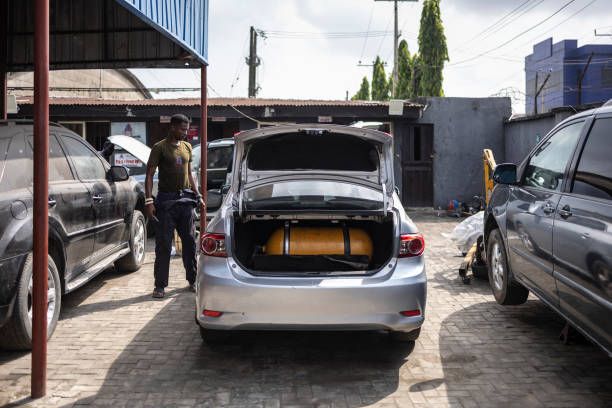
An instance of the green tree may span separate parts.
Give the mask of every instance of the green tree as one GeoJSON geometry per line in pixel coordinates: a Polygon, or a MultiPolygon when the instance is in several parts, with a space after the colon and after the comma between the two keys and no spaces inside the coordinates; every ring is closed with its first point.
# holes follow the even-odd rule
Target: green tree
{"type": "Polygon", "coordinates": [[[373,67],[372,90],[372,100],[380,101],[389,100],[389,92],[388,83],[385,72],[384,65],[382,61],[378,55],[373,67]]]}
{"type": "Polygon", "coordinates": [[[369,100],[370,98],[370,85],[368,80],[366,76],[364,76],[359,91],[350,99],[355,100],[369,100]]]}
{"type": "Polygon", "coordinates": [[[412,95],[411,91],[412,85],[412,59],[409,51],[407,42],[403,39],[398,46],[398,83],[394,97],[398,99],[409,99],[412,95]]]}
{"type": "Polygon", "coordinates": [[[418,40],[420,59],[420,70],[421,74],[420,85],[420,96],[443,96],[443,70],[445,61],[449,61],[446,40],[444,33],[444,29],[441,18],[440,5],[440,0],[425,0],[423,4],[418,40]]]}
{"type": "Polygon", "coordinates": [[[422,96],[421,91],[421,81],[422,75],[421,60],[419,54],[415,54],[412,58],[410,63],[411,71],[411,76],[410,97],[414,98],[422,96]]]}

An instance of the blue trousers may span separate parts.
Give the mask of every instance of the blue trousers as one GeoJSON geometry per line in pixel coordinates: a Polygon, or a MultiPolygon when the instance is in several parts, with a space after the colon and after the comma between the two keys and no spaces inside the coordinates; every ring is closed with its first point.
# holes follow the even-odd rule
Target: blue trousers
{"type": "Polygon", "coordinates": [[[155,283],[155,288],[164,288],[168,286],[169,268],[174,232],[176,230],[182,242],[182,259],[186,274],[186,278],[189,283],[194,283],[196,275],[197,262],[196,258],[195,225],[194,220],[195,216],[194,211],[195,201],[184,198],[183,193],[169,193],[159,192],[155,202],[157,222],[155,231],[156,239],[154,271],[155,283]]]}

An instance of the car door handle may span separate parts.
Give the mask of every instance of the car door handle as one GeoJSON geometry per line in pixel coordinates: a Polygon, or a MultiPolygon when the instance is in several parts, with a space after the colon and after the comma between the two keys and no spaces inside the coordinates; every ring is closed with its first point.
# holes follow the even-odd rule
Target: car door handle
{"type": "Polygon", "coordinates": [[[572,211],[571,213],[571,207],[570,209],[569,205],[565,205],[563,208],[558,211],[558,214],[563,218],[567,218],[573,215],[572,211]]]}
{"type": "Polygon", "coordinates": [[[555,209],[551,202],[546,202],[542,209],[545,214],[551,214],[555,212],[555,209]]]}
{"type": "Polygon", "coordinates": [[[92,198],[93,201],[97,203],[101,202],[103,198],[101,197],[103,196],[97,195],[93,195],[92,198]]]}
{"type": "Polygon", "coordinates": [[[58,202],[54,199],[50,197],[48,199],[48,206],[50,207],[54,207],[57,203],[58,202]]]}

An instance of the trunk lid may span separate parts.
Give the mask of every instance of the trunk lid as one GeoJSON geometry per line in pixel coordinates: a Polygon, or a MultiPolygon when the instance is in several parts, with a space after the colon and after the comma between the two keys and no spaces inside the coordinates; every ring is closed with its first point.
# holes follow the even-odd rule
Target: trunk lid
{"type": "Polygon", "coordinates": [[[388,134],[374,130],[335,125],[294,125],[280,126],[244,132],[237,136],[232,188],[238,197],[240,213],[265,211],[272,209],[283,209],[289,212],[311,211],[322,212],[354,211],[381,212],[386,213],[394,190],[392,144],[392,138],[388,134]]]}

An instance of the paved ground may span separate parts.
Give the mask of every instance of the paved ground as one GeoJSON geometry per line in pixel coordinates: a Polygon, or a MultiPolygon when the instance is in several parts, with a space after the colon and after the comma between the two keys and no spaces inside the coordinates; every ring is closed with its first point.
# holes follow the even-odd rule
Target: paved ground
{"type": "Polygon", "coordinates": [[[429,292],[425,327],[417,344],[398,345],[390,343],[383,334],[254,333],[213,349],[203,345],[193,319],[193,294],[187,291],[179,259],[173,260],[174,270],[167,298],[162,301],[152,300],[152,256],[141,271],[126,275],[108,271],[80,290],[65,297],[60,322],[49,344],[48,369],[48,397],[33,402],[28,399],[30,383],[30,354],[0,352],[0,404],[45,406],[102,405],[118,407],[161,406],[345,407],[378,406],[396,407],[433,406],[487,407],[512,406],[583,407],[612,406],[612,360],[591,344],[564,346],[556,339],[563,325],[560,319],[535,298],[520,307],[503,308],[495,303],[486,282],[478,281],[469,286],[463,285],[455,272],[462,259],[439,233],[452,230],[456,220],[427,216],[413,216],[427,238],[429,292]]]}

